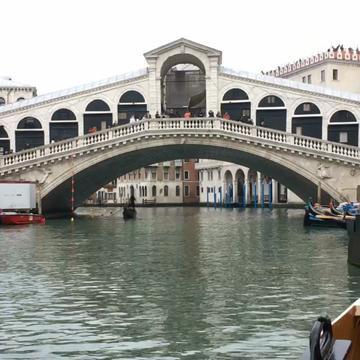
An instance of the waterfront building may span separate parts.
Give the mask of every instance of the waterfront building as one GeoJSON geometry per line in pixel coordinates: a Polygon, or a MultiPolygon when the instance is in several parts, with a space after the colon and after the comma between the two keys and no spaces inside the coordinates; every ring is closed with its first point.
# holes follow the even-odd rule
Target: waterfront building
{"type": "Polygon", "coordinates": [[[301,199],[277,181],[268,177],[253,169],[238,165],[222,161],[212,160],[200,160],[195,166],[199,172],[200,202],[202,204],[221,206],[233,205],[241,207],[247,205],[260,206],[263,204],[267,205],[275,203],[277,204],[284,203],[290,204],[303,203],[301,199]]]}

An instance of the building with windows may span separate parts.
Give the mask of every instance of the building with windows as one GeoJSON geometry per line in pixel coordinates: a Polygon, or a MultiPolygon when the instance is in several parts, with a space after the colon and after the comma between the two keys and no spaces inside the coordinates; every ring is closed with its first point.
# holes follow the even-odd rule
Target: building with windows
{"type": "MultiPolygon", "coordinates": [[[[27,99],[31,98],[37,95],[37,92],[35,87],[15,82],[9,77],[0,77],[0,107],[27,99]]],[[[3,125],[0,125],[0,154],[7,153],[10,151],[10,140],[7,132],[3,125]]]]}
{"type": "Polygon", "coordinates": [[[304,83],[318,85],[348,92],[360,93],[360,49],[344,48],[341,44],[336,47],[331,47],[326,51],[307,58],[302,58],[294,62],[283,66],[279,66],[277,69],[266,72],[267,75],[288,79],[304,83]]]}

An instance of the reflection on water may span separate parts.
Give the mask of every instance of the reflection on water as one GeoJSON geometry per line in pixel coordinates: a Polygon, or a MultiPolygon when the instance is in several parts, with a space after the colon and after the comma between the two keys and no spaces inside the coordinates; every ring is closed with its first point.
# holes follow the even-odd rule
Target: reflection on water
{"type": "Polygon", "coordinates": [[[0,227],[0,357],[15,359],[50,359],[63,358],[86,359],[276,359],[299,358],[308,342],[308,334],[314,320],[320,314],[337,315],[360,295],[360,270],[347,265],[347,233],[340,229],[304,229],[302,225],[303,211],[278,209],[272,211],[259,209],[156,208],[139,209],[138,220],[124,222],[118,210],[109,216],[79,218],[73,223],[67,220],[51,220],[44,226],[0,227]]]}

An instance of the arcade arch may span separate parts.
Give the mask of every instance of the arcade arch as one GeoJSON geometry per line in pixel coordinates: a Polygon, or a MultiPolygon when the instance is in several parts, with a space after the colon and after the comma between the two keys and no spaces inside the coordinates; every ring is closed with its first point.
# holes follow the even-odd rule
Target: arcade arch
{"type": "Polygon", "coordinates": [[[5,154],[9,152],[10,150],[10,140],[8,134],[3,125],[0,125],[0,154],[5,154]]]}
{"type": "Polygon", "coordinates": [[[225,93],[221,102],[221,112],[222,116],[226,111],[230,115],[230,119],[247,123],[249,123],[251,111],[251,103],[247,93],[241,89],[237,88],[232,88],[225,93]]]}
{"type": "Polygon", "coordinates": [[[334,113],[331,117],[328,126],[328,140],[342,143],[351,145],[358,146],[359,126],[356,118],[352,112],[345,110],[339,110],[334,113]]]}
{"type": "Polygon", "coordinates": [[[320,110],[316,104],[309,102],[304,102],[297,106],[294,112],[292,119],[292,133],[299,135],[309,136],[321,139],[322,137],[322,123],[323,119],[320,110]]]}
{"type": "Polygon", "coordinates": [[[17,128],[15,132],[15,145],[16,151],[20,151],[26,149],[28,149],[44,145],[44,132],[41,124],[39,120],[33,117],[26,117],[18,122],[17,128]]]}
{"type": "Polygon", "coordinates": [[[140,92],[133,90],[129,90],[123,94],[120,98],[118,105],[118,125],[122,125],[128,123],[129,123],[131,116],[140,119],[146,114],[147,110],[147,105],[144,96],[140,92]]]}
{"type": "Polygon", "coordinates": [[[286,109],[285,105],[283,101],[280,97],[273,95],[269,95],[260,100],[256,113],[256,125],[265,127],[277,130],[286,131],[286,109]]]}
{"type": "Polygon", "coordinates": [[[90,102],[87,106],[83,115],[84,119],[84,134],[95,131],[103,130],[107,128],[112,126],[112,114],[109,105],[104,101],[100,99],[97,99],[90,102]]]}
{"type": "Polygon", "coordinates": [[[59,141],[78,136],[78,123],[75,115],[70,109],[62,108],[55,111],[52,116],[49,125],[50,142],[55,141],[59,141]]]}

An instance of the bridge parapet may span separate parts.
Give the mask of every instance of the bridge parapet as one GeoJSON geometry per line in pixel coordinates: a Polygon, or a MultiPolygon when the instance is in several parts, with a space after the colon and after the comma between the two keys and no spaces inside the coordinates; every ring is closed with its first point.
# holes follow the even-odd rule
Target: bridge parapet
{"type": "Polygon", "coordinates": [[[0,176],[24,167],[37,165],[42,162],[51,161],[85,151],[115,145],[125,141],[140,140],[149,136],[160,136],[164,135],[179,136],[229,136],[240,141],[246,141],[257,145],[281,148],[285,151],[307,152],[315,156],[325,157],[360,166],[360,148],[356,147],[298,135],[234,121],[225,120],[220,118],[176,118],[162,119],[151,119],[111,128],[74,138],[4,156],[0,158],[0,176]]]}

